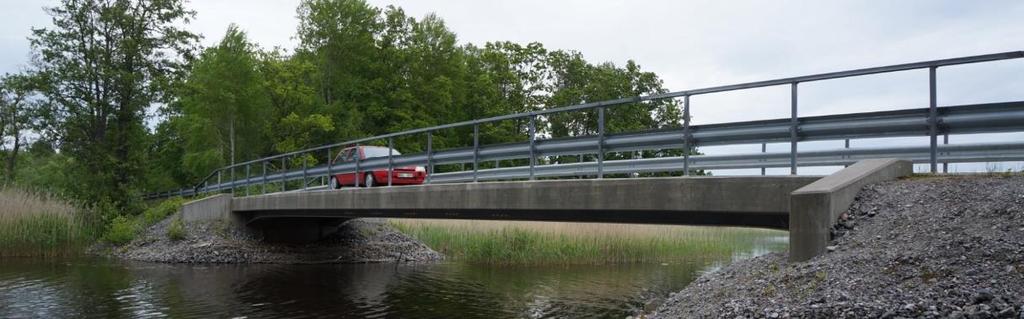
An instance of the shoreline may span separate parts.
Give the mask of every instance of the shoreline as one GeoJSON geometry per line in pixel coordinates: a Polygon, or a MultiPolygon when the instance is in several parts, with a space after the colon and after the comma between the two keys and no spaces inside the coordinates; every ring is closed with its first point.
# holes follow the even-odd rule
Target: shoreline
{"type": "Polygon", "coordinates": [[[702,276],[681,291],[673,294],[650,318],[907,318],[1024,318],[1024,176],[991,176],[917,177],[865,186],[834,229],[828,252],[807,262],[788,263],[788,252],[774,253],[738,262],[702,276]]]}
{"type": "Polygon", "coordinates": [[[437,262],[445,259],[442,255],[418,241],[396,230],[385,222],[377,220],[353,219],[342,224],[335,233],[317,242],[305,244],[289,244],[269,243],[220,222],[184,222],[184,237],[176,240],[168,237],[168,229],[177,216],[173,215],[141,232],[137,238],[124,245],[97,244],[88,253],[120,259],[146,262],[200,264],[204,263],[227,264],[325,264],[380,263],[390,262],[401,263],[424,263],[437,262]]]}

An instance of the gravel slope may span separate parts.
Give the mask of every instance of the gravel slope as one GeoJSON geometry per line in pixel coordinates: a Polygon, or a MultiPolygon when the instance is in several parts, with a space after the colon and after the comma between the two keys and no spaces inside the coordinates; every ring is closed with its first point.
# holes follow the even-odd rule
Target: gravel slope
{"type": "Polygon", "coordinates": [[[777,253],[739,262],[701,277],[681,292],[674,294],[651,316],[655,318],[901,318],[1024,318],[1024,176],[972,176],[913,178],[868,186],[863,190],[835,230],[829,253],[805,263],[789,264],[785,253],[777,253]]]}
{"type": "Polygon", "coordinates": [[[186,225],[186,239],[176,241],[168,239],[167,232],[172,217],[151,227],[138,239],[124,246],[110,248],[110,255],[124,259],[154,262],[177,263],[356,263],[379,262],[428,262],[442,260],[442,255],[423,244],[397,231],[383,220],[369,219],[353,219],[339,227],[338,232],[316,243],[298,245],[265,243],[221,222],[190,223],[186,225]]]}

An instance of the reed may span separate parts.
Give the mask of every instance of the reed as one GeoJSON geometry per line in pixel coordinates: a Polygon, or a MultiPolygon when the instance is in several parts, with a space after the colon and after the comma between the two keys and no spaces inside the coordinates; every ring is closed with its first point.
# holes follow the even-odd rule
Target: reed
{"type": "MultiPolygon", "coordinates": [[[[728,259],[738,251],[748,251],[765,239],[785,236],[784,232],[754,229],[675,226],[583,223],[428,220],[393,219],[390,223],[401,231],[423,242],[451,259],[473,263],[500,264],[581,264],[682,262],[699,258],[728,259]]],[[[775,244],[780,248],[784,244],[775,244]]]]}
{"type": "Polygon", "coordinates": [[[14,188],[1,188],[0,193],[0,257],[27,257],[32,256],[55,257],[79,254],[91,242],[95,232],[84,211],[64,200],[39,192],[32,192],[14,188]]]}

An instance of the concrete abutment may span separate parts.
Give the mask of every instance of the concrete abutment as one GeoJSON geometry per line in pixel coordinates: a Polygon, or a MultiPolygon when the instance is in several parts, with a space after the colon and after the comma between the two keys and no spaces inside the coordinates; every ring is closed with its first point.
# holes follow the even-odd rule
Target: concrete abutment
{"type": "Polygon", "coordinates": [[[837,222],[841,213],[848,209],[861,189],[868,184],[891,180],[910,175],[913,171],[912,163],[904,160],[890,159],[873,159],[860,161],[853,165],[816,181],[793,192],[790,197],[790,215],[789,234],[790,261],[798,262],[808,260],[825,252],[830,238],[830,230],[837,222]]]}

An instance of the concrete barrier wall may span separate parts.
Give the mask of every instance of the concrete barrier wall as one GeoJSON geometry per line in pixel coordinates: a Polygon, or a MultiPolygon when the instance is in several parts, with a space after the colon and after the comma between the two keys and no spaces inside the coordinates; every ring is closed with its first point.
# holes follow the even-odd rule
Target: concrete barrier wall
{"type": "Polygon", "coordinates": [[[831,227],[836,223],[840,214],[847,210],[860,190],[867,184],[890,180],[909,175],[913,172],[912,163],[904,160],[888,159],[861,160],[855,164],[794,191],[790,198],[790,245],[790,261],[805,261],[825,252],[829,240],[831,227]]]}
{"type": "Polygon", "coordinates": [[[204,221],[215,221],[220,220],[227,221],[231,221],[235,218],[232,212],[232,195],[228,194],[219,194],[188,202],[183,204],[181,210],[183,220],[187,222],[204,221]]]}
{"type": "Polygon", "coordinates": [[[253,219],[296,217],[308,218],[333,216],[353,218],[366,217],[443,218],[466,219],[574,221],[745,226],[787,229],[790,192],[814,181],[820,177],[796,176],[714,177],[646,178],[586,180],[555,180],[446,184],[313,192],[284,193],[233,199],[232,209],[253,219]]]}

